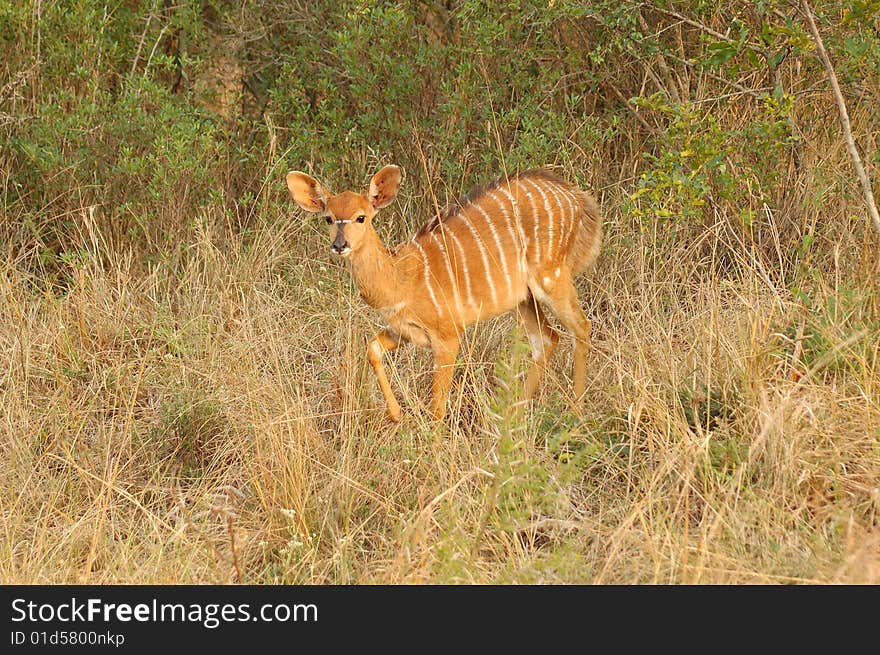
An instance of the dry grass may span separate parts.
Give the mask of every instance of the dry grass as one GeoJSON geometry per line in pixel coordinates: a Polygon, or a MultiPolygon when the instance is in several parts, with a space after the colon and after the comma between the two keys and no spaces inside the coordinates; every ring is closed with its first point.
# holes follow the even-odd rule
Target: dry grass
{"type": "MultiPolygon", "coordinates": [[[[364,341],[379,327],[341,266],[328,258],[320,228],[291,221],[282,199],[266,206],[263,226],[246,238],[212,228],[223,221],[200,215],[183,256],[144,268],[100,239],[85,211],[78,260],[68,264],[66,287],[43,288],[24,255],[6,257],[0,280],[0,313],[2,457],[0,579],[5,583],[292,583],[537,582],[661,583],[880,582],[880,371],[878,270],[853,236],[832,246],[807,297],[795,297],[765,254],[740,247],[720,222],[698,243],[633,223],[615,211],[625,191],[615,186],[603,194],[610,222],[606,252],[595,277],[582,281],[582,298],[595,324],[588,398],[574,414],[568,397],[571,343],[561,348],[539,403],[527,409],[513,403],[527,348],[511,317],[469,331],[446,425],[434,426],[424,416],[430,364],[427,354],[408,347],[390,357],[391,376],[406,413],[399,427],[384,422],[380,396],[363,357],[364,341]],[[721,247],[739,253],[724,273],[711,260],[721,247]]],[[[417,209],[412,191],[397,215],[414,216],[417,209]]]]}
{"type": "MultiPolygon", "coordinates": [[[[180,216],[172,189],[157,222],[189,227],[179,249],[152,263],[111,241],[99,208],[83,208],[61,269],[45,276],[24,225],[31,215],[9,215],[9,160],[0,157],[2,248],[0,281],[0,583],[880,583],[880,258],[823,85],[805,74],[786,83],[799,98],[790,123],[802,149],[779,174],[775,198],[736,185],[736,194],[756,216],[754,231],[738,230],[738,201],[710,198],[716,221],[706,226],[635,218],[625,208],[644,165],[645,134],[664,127],[640,109],[642,127],[586,153],[573,138],[559,172],[572,180],[591,180],[606,214],[607,243],[596,274],[581,280],[581,298],[595,326],[586,399],[573,411],[570,395],[571,341],[564,340],[537,402],[529,408],[515,403],[529,350],[512,316],[478,326],[467,333],[445,424],[426,419],[430,374],[429,354],[407,346],[388,357],[388,371],[405,413],[400,425],[388,424],[363,349],[380,326],[329,247],[320,221],[304,221],[283,196],[283,163],[272,124],[264,179],[247,188],[256,196],[249,232],[223,227],[240,208],[224,197],[205,200],[200,216],[180,216]],[[806,235],[813,241],[804,254],[791,256],[806,235]]],[[[379,219],[381,236],[401,240],[458,188],[445,189],[424,135],[415,132],[403,150],[416,143],[430,188],[404,187],[401,201],[379,219]]],[[[693,76],[688,96],[710,107],[719,125],[749,125],[762,116],[758,103],[693,76]]],[[[876,85],[865,83],[864,96],[851,109],[858,142],[876,150],[876,85]]],[[[369,174],[378,159],[366,145],[353,143],[342,167],[352,180],[369,174]]],[[[463,152],[460,171],[479,169],[480,147],[510,148],[496,136],[463,152]]],[[[67,214],[77,189],[58,189],[67,214]]],[[[62,214],[37,217],[50,226],[62,214]]]]}

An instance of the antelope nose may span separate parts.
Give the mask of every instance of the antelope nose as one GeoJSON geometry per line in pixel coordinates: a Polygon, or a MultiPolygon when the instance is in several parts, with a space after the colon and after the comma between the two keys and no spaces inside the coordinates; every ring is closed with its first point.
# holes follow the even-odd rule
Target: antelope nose
{"type": "Polygon", "coordinates": [[[332,243],[331,248],[333,252],[338,254],[343,252],[349,249],[349,245],[347,240],[336,240],[332,243]]]}

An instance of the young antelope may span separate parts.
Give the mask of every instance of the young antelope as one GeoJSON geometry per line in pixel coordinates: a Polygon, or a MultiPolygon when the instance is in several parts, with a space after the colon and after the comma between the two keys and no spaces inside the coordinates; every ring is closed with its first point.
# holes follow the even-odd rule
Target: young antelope
{"type": "Polygon", "coordinates": [[[527,330],[533,361],[523,389],[527,400],[532,397],[560,337],[544,315],[544,305],[575,338],[573,390],[578,400],[584,393],[591,324],[579,304],[573,278],[594,265],[601,247],[602,223],[596,201],[590,195],[543,169],[527,171],[478,189],[418,230],[412,239],[389,252],[371,225],[379,210],[394,202],[403,176],[399,167],[388,164],[373,176],[365,193],[347,191],[334,195],[310,175],[296,171],[286,174],[286,184],[293,199],[304,211],[323,214],[328,225],[332,253],[347,259],[361,295],[370,306],[382,313],[388,325],[368,345],[368,359],[375,372],[391,419],[399,422],[402,410],[392,391],[383,364],[383,355],[407,341],[433,350],[435,366],[430,411],[438,421],[444,417],[462,332],[470,325],[517,308],[527,330]]]}

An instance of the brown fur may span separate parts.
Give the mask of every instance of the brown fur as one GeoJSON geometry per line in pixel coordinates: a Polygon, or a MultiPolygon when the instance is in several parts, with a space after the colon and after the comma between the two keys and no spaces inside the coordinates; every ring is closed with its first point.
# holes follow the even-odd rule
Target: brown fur
{"type": "Polygon", "coordinates": [[[418,230],[417,235],[431,231],[438,227],[442,222],[460,213],[463,209],[472,204],[488,193],[498,188],[507,181],[519,179],[541,179],[556,182],[560,184],[566,184],[563,180],[547,169],[543,168],[536,168],[518,173],[509,178],[501,176],[488,183],[474,187],[465,195],[460,197],[447,205],[441,212],[439,216],[424,224],[418,230]]]}
{"type": "Polygon", "coordinates": [[[435,373],[431,407],[434,417],[443,417],[461,332],[472,323],[518,308],[528,331],[535,361],[526,382],[526,395],[531,397],[559,338],[538,304],[546,305],[575,336],[576,346],[573,388],[577,397],[584,392],[590,324],[577,301],[572,278],[592,265],[598,256],[602,230],[598,207],[592,197],[544,169],[531,170],[475,190],[419,230],[413,238],[389,253],[371,225],[377,211],[394,200],[402,178],[400,169],[387,165],[374,176],[364,195],[348,191],[331,197],[315,179],[300,172],[289,173],[286,180],[292,197],[304,210],[326,214],[334,250],[347,257],[363,299],[383,314],[389,326],[371,342],[368,353],[393,420],[399,420],[400,410],[382,366],[382,355],[406,340],[435,351],[435,373]]]}

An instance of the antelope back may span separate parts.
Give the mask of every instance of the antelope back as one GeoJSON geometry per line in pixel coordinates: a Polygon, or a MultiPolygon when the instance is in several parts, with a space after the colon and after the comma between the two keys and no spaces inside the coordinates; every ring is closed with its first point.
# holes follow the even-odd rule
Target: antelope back
{"type": "Polygon", "coordinates": [[[447,316],[460,325],[508,311],[527,298],[530,289],[542,286],[544,280],[574,275],[588,267],[597,258],[601,237],[601,223],[596,203],[589,195],[544,170],[532,170],[479,189],[446,210],[443,216],[422,227],[399,254],[415,257],[422,265],[421,285],[433,312],[440,317],[447,316]]]}

